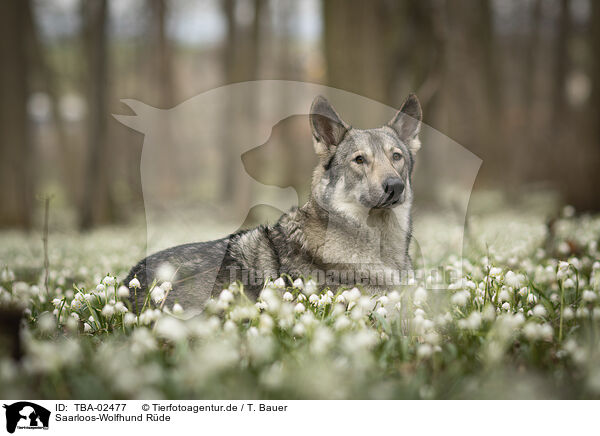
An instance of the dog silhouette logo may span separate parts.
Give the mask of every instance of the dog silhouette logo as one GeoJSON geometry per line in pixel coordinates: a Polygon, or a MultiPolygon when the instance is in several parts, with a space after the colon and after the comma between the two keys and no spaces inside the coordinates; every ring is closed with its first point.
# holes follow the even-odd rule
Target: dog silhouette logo
{"type": "Polygon", "coordinates": [[[8,405],[4,405],[6,417],[6,428],[9,433],[14,433],[16,429],[48,429],[50,416],[51,412],[45,408],[32,402],[21,401],[8,405]]]}

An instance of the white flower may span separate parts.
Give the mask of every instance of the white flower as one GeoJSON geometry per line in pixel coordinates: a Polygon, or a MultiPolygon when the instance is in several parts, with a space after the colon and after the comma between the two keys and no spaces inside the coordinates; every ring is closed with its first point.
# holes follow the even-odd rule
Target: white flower
{"type": "Polygon", "coordinates": [[[156,334],[160,337],[173,341],[179,341],[185,338],[187,334],[187,330],[185,324],[181,321],[175,318],[169,316],[165,316],[159,320],[156,324],[155,329],[156,334]]]}
{"type": "Polygon", "coordinates": [[[339,294],[335,299],[336,304],[337,303],[340,303],[345,304],[346,302],[346,300],[343,294],[339,294]]]}
{"type": "Polygon", "coordinates": [[[78,320],[72,317],[68,317],[65,324],[67,329],[72,332],[77,332],[79,327],[79,325],[78,320]]]}
{"type": "Polygon", "coordinates": [[[129,311],[128,310],[126,306],[125,306],[123,302],[119,301],[120,302],[116,302],[114,306],[116,312],[120,313],[124,313],[129,311]]]}
{"type": "Polygon", "coordinates": [[[117,291],[117,294],[119,298],[128,298],[130,294],[130,292],[128,288],[124,286],[120,286],[117,291]]]}
{"type": "Polygon", "coordinates": [[[38,321],[38,326],[40,330],[46,333],[52,333],[56,328],[56,324],[57,320],[53,315],[47,312],[44,312],[39,316],[38,321]]]}
{"type": "Polygon", "coordinates": [[[312,343],[311,344],[311,351],[316,354],[320,354],[324,353],[327,349],[333,342],[335,338],[333,333],[328,328],[324,327],[318,327],[315,331],[312,343]]]}
{"type": "Polygon", "coordinates": [[[292,284],[294,288],[302,290],[303,288],[304,290],[304,283],[302,279],[300,278],[296,278],[298,279],[294,280],[293,284],[292,284]]]}
{"type": "Polygon", "coordinates": [[[176,303],[173,306],[172,310],[174,314],[182,314],[184,311],[183,307],[180,304],[176,303]]]}
{"type": "Polygon", "coordinates": [[[529,295],[527,297],[527,301],[529,304],[533,304],[537,303],[537,296],[535,294],[531,293],[529,293],[529,295]]]}
{"type": "MultiPolygon", "coordinates": [[[[474,311],[465,319],[459,320],[458,323],[459,327],[465,329],[477,330],[480,327],[482,319],[480,313],[474,311]]],[[[445,323],[447,318],[441,317],[441,321],[445,323]]]]}
{"type": "Polygon", "coordinates": [[[511,296],[509,292],[505,289],[501,290],[498,296],[499,300],[502,302],[509,301],[511,298],[511,296]]]}
{"type": "Polygon", "coordinates": [[[297,313],[303,313],[305,311],[305,307],[302,303],[298,303],[294,308],[294,311],[297,313]]]}
{"type": "Polygon", "coordinates": [[[568,321],[574,318],[574,311],[569,307],[565,307],[563,311],[563,319],[567,321],[568,321]]]}
{"type": "Polygon", "coordinates": [[[302,336],[304,335],[306,330],[304,325],[300,323],[297,323],[292,330],[292,334],[295,336],[302,336]]]}
{"type": "Polygon", "coordinates": [[[236,324],[232,321],[231,320],[227,320],[224,324],[223,327],[224,331],[228,332],[232,332],[236,330],[237,328],[236,324]]]}
{"type": "Polygon", "coordinates": [[[510,310],[510,304],[507,302],[506,302],[502,304],[502,309],[507,311],[510,310]]]}
{"type": "Polygon", "coordinates": [[[111,286],[115,285],[116,281],[116,279],[115,278],[108,275],[107,276],[103,278],[102,283],[106,286],[111,286]]]}
{"type": "Polygon", "coordinates": [[[324,306],[332,303],[332,299],[329,295],[325,294],[320,297],[318,304],[320,306],[324,306]]]}
{"type": "Polygon", "coordinates": [[[155,286],[152,290],[150,295],[151,295],[152,300],[156,303],[160,303],[161,302],[165,299],[166,295],[164,290],[159,286],[155,286]]]}
{"type": "Polygon", "coordinates": [[[523,280],[523,276],[516,274],[512,271],[508,271],[505,275],[505,283],[515,289],[520,287],[523,280]]]}
{"type": "Polygon", "coordinates": [[[262,314],[259,319],[259,327],[261,332],[264,333],[271,331],[274,325],[274,322],[272,317],[267,314],[262,314]]]}
{"type": "Polygon", "coordinates": [[[131,338],[132,342],[131,346],[131,350],[134,354],[138,355],[142,355],[147,352],[154,350],[156,347],[156,342],[155,338],[147,328],[137,328],[133,330],[131,338]]]}
{"type": "Polygon", "coordinates": [[[386,309],[383,307],[379,307],[376,311],[377,314],[383,317],[386,317],[388,313],[386,309]]]}
{"type": "Polygon", "coordinates": [[[430,344],[424,343],[426,344],[420,344],[417,349],[417,357],[422,358],[427,358],[431,356],[433,352],[433,348],[430,344]]]}
{"type": "Polygon", "coordinates": [[[318,295],[314,294],[311,294],[309,298],[309,302],[314,305],[315,305],[319,302],[319,298],[318,295]]]}
{"type": "Polygon", "coordinates": [[[527,323],[523,328],[523,333],[526,338],[530,340],[535,340],[537,339],[539,334],[538,331],[538,325],[534,323],[527,323]]]}
{"type": "Polygon", "coordinates": [[[423,287],[419,287],[415,290],[414,295],[414,300],[415,304],[420,304],[426,301],[427,299],[427,292],[423,287]]]}
{"type": "Polygon", "coordinates": [[[533,309],[532,311],[533,315],[537,316],[538,317],[543,317],[547,315],[547,312],[544,306],[540,304],[537,304],[533,309]]]}
{"type": "Polygon", "coordinates": [[[137,321],[137,317],[132,313],[129,312],[124,315],[123,321],[126,326],[130,326],[136,323],[137,321]]]}
{"type": "Polygon", "coordinates": [[[541,325],[540,324],[539,330],[540,328],[540,337],[544,339],[544,340],[551,341],[553,337],[554,333],[552,326],[546,323],[541,325]]]}
{"type": "Polygon", "coordinates": [[[451,298],[451,302],[456,305],[463,306],[467,303],[470,293],[467,291],[460,291],[454,294],[453,294],[451,298]]]}
{"type": "Polygon", "coordinates": [[[349,302],[354,302],[358,301],[361,296],[361,292],[358,288],[354,287],[349,291],[347,291],[346,298],[349,302]]]}
{"type": "Polygon", "coordinates": [[[502,269],[497,267],[492,267],[489,272],[489,276],[492,277],[497,277],[501,276],[502,272],[502,269]]]}
{"type": "Polygon", "coordinates": [[[571,247],[570,246],[566,241],[563,241],[559,243],[557,248],[560,253],[563,254],[567,254],[571,251],[571,247]]]}
{"type": "Polygon", "coordinates": [[[102,311],[102,315],[106,317],[110,317],[110,316],[114,315],[115,311],[115,307],[114,306],[110,304],[106,304],[103,308],[102,311]]]}
{"type": "Polygon", "coordinates": [[[96,286],[96,291],[99,293],[104,292],[106,289],[105,285],[101,283],[96,286]]]}
{"type": "Polygon", "coordinates": [[[285,288],[285,280],[281,277],[280,277],[274,281],[274,286],[281,289],[285,288]]]}
{"type": "Polygon", "coordinates": [[[172,289],[172,283],[169,281],[165,281],[159,286],[166,292],[170,292],[172,289]]]}
{"type": "Polygon", "coordinates": [[[219,298],[220,301],[225,303],[229,303],[234,300],[234,296],[232,292],[227,289],[225,289],[220,293],[219,298]]]}
{"type": "Polygon", "coordinates": [[[575,288],[575,284],[573,280],[571,278],[567,278],[563,283],[563,287],[566,289],[570,289],[575,288]]]}
{"type": "Polygon", "coordinates": [[[337,330],[343,330],[347,328],[351,325],[351,321],[346,317],[344,316],[340,316],[336,321],[334,324],[334,329],[337,330]]]}
{"type": "Polygon", "coordinates": [[[568,273],[569,267],[569,263],[564,261],[560,261],[558,265],[557,272],[557,278],[560,279],[565,278],[568,273]]]}
{"type": "Polygon", "coordinates": [[[316,291],[317,293],[317,285],[315,281],[311,279],[309,279],[305,284],[304,288],[304,292],[306,295],[310,295],[315,293],[316,291]]]}
{"type": "Polygon", "coordinates": [[[169,263],[167,262],[162,262],[157,269],[156,277],[161,281],[169,281],[173,280],[174,277],[176,272],[175,268],[169,263]]]}
{"type": "Polygon", "coordinates": [[[358,307],[364,311],[370,311],[374,308],[375,303],[372,299],[366,296],[361,296],[357,302],[357,307],[358,307]]]}
{"type": "Polygon", "coordinates": [[[588,290],[584,290],[582,294],[582,299],[587,302],[592,302],[596,300],[597,299],[597,295],[592,291],[588,290]]]}
{"type": "Polygon", "coordinates": [[[148,325],[157,320],[161,317],[162,313],[160,310],[147,309],[140,315],[139,319],[140,323],[144,325],[148,325]]]}
{"type": "Polygon", "coordinates": [[[140,282],[139,281],[135,276],[128,284],[129,288],[140,288],[141,286],[140,282]]]}
{"type": "Polygon", "coordinates": [[[401,297],[399,293],[396,291],[392,291],[392,292],[387,295],[387,296],[389,299],[390,303],[394,304],[400,301],[401,297]]]}
{"type": "Polygon", "coordinates": [[[294,297],[293,296],[290,292],[285,292],[283,296],[283,300],[286,301],[290,302],[293,301],[294,297]]]}

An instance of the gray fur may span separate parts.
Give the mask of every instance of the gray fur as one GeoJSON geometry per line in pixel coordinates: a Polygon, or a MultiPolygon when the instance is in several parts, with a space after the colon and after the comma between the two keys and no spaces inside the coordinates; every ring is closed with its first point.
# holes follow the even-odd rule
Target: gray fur
{"type": "MultiPolygon", "coordinates": [[[[327,286],[362,284],[361,274],[382,270],[407,272],[412,269],[408,251],[411,239],[412,172],[415,154],[419,147],[418,136],[421,119],[421,109],[415,96],[411,95],[390,123],[380,128],[364,130],[354,129],[343,121],[325,98],[318,96],[311,107],[310,122],[319,163],[313,174],[311,195],[307,203],[284,214],[275,224],[237,232],[221,240],[181,245],[148,256],[131,269],[125,284],[136,276],[145,290],[150,285],[159,266],[166,262],[178,270],[167,302],[179,301],[187,307],[201,307],[211,295],[215,295],[234,278],[244,281],[246,294],[256,299],[267,277],[277,277],[284,272],[293,278],[314,276],[316,271],[324,271],[327,286]],[[204,278],[208,272],[217,273],[215,283],[204,278]],[[394,160],[392,153],[399,153],[402,159],[394,160]],[[403,191],[390,189],[401,185],[405,186],[403,191]],[[363,156],[362,164],[357,162],[357,155],[363,156]],[[255,277],[242,277],[243,271],[255,277]],[[332,271],[331,280],[326,276],[332,271]],[[391,180],[396,184],[385,183],[391,180]]],[[[383,286],[370,283],[366,287],[376,292],[383,286]]]]}

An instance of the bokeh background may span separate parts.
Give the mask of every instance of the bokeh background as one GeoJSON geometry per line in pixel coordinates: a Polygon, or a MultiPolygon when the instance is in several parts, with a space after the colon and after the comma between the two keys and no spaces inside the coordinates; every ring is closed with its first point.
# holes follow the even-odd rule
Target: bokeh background
{"type": "MultiPolygon", "coordinates": [[[[52,219],[82,230],[110,224],[129,223],[144,215],[139,165],[144,137],[115,120],[110,114],[132,114],[119,99],[132,98],[165,110],[208,90],[238,82],[266,79],[305,81],[343,89],[397,108],[409,92],[416,92],[424,106],[425,122],[480,157],[483,162],[475,186],[476,192],[494,191],[510,203],[538,193],[548,193],[560,203],[570,204],[580,211],[600,209],[600,52],[600,2],[588,0],[423,0],[419,1],[291,0],[7,0],[0,2],[0,228],[40,228],[44,196],[52,196],[52,219]]],[[[220,170],[202,194],[209,198],[229,198],[245,212],[248,193],[238,188],[226,169],[240,155],[206,154],[209,164],[220,170]]],[[[287,165],[264,164],[260,157],[244,156],[245,161],[279,173],[279,184],[292,185],[309,175],[315,158],[306,153],[285,152],[285,145],[280,158],[272,154],[269,161],[287,165]]],[[[275,139],[284,144],[311,139],[305,120],[291,121],[287,130],[275,139]]],[[[230,126],[223,126],[224,142],[236,133],[230,126]]],[[[169,196],[169,170],[160,175],[169,196]]]]}

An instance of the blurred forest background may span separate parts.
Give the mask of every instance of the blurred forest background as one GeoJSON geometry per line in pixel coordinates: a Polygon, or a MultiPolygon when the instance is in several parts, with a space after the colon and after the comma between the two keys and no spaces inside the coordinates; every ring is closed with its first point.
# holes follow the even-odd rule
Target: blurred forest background
{"type": "MultiPolygon", "coordinates": [[[[312,82],[338,88],[398,107],[409,92],[416,92],[424,106],[425,122],[473,152],[483,160],[475,189],[501,189],[509,195],[550,188],[579,210],[600,210],[600,158],[600,2],[589,0],[421,0],[417,1],[305,0],[2,0],[0,10],[0,228],[32,228],[40,209],[39,194],[53,193],[53,208],[68,212],[72,223],[83,230],[101,225],[127,222],[144,210],[139,170],[143,136],[114,120],[112,113],[131,113],[119,100],[132,97],[159,108],[170,108],[202,92],[231,83],[262,79],[280,79],[312,82]]],[[[213,195],[235,195],[236,189],[225,169],[213,195]]],[[[310,171],[312,160],[300,161],[298,171],[310,171]]]]}

